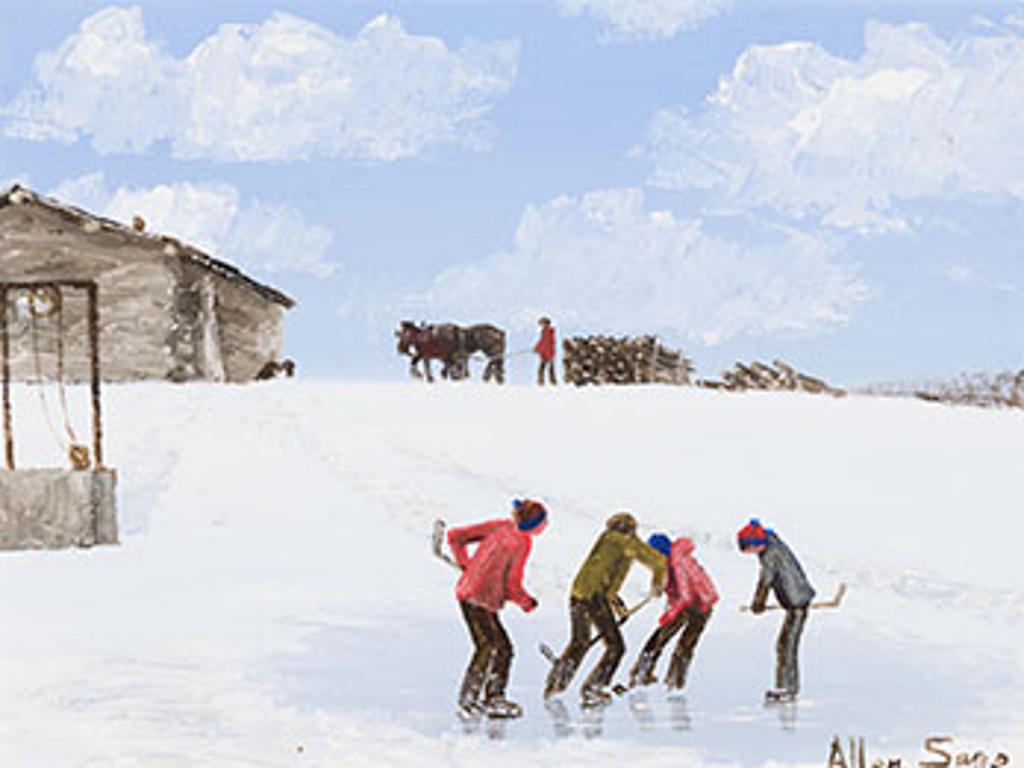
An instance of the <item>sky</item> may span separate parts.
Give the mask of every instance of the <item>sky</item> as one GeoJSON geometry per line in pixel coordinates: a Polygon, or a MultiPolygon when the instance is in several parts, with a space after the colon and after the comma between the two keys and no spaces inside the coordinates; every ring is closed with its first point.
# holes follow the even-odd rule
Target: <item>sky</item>
{"type": "Polygon", "coordinates": [[[395,351],[393,331],[401,319],[496,323],[508,330],[510,353],[530,349],[539,315],[550,315],[562,336],[655,334],[693,359],[699,377],[713,378],[736,361],[780,359],[836,383],[908,382],[1022,368],[1024,184],[1024,2],[742,2],[738,0],[415,0],[141,2],[127,6],[87,1],[42,0],[6,8],[0,48],[0,185],[15,183],[120,221],[142,214],[150,230],[183,238],[297,299],[285,319],[285,351],[307,375],[378,380],[401,380],[408,367],[395,351]]]}

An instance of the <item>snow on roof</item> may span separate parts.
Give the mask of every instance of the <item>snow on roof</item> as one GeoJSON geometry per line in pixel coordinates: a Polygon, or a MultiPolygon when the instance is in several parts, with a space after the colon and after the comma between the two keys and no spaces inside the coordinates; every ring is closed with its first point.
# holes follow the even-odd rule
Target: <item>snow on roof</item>
{"type": "Polygon", "coordinates": [[[98,216],[42,195],[16,184],[0,195],[0,209],[10,205],[36,204],[80,223],[85,232],[94,233],[103,230],[115,232],[123,236],[156,245],[162,245],[164,254],[171,256],[179,254],[226,279],[238,282],[254,291],[266,299],[290,308],[296,303],[293,299],[274,288],[261,283],[247,276],[234,266],[211,256],[197,248],[174,237],[138,230],[113,220],[98,216]]]}

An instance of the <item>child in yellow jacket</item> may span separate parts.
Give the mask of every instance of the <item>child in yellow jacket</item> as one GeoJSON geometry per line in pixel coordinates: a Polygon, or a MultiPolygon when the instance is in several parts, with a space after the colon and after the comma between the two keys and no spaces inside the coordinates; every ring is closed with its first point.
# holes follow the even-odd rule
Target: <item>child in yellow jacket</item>
{"type": "Polygon", "coordinates": [[[590,645],[591,626],[595,627],[604,644],[604,654],[583,684],[581,693],[584,705],[605,703],[612,697],[607,689],[626,649],[615,615],[625,611],[618,593],[633,562],[639,561],[652,571],[652,593],[660,596],[666,579],[667,565],[664,557],[636,536],[636,519],[627,512],[620,512],[609,518],[604,532],[600,535],[577,574],[570,594],[570,641],[553,666],[546,681],[544,697],[548,698],[567,689],[590,645]]]}

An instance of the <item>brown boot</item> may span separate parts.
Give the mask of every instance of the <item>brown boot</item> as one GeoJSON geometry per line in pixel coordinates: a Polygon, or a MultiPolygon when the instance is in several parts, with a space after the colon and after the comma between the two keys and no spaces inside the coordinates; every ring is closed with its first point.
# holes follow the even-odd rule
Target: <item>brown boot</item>
{"type": "Polygon", "coordinates": [[[668,672],[666,673],[665,682],[668,688],[674,690],[681,690],[685,685],[690,659],[689,657],[673,655],[668,672]]]}
{"type": "Polygon", "coordinates": [[[633,687],[650,685],[657,682],[657,678],[654,674],[654,668],[656,659],[652,654],[644,652],[640,655],[637,661],[631,669],[629,676],[629,687],[633,687]]]}

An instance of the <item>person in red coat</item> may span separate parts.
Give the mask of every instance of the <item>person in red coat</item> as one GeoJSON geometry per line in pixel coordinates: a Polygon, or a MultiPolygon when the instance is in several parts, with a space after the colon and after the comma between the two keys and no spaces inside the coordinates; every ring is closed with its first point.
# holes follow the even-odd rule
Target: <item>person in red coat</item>
{"type": "Polygon", "coordinates": [[[545,368],[548,374],[551,385],[557,385],[555,370],[556,342],[555,329],[548,317],[541,317],[539,323],[541,330],[541,335],[538,341],[534,346],[534,350],[538,355],[540,360],[538,371],[538,385],[544,385],[545,368]]]}
{"type": "Polygon", "coordinates": [[[451,529],[447,535],[449,545],[463,573],[456,586],[456,595],[474,645],[474,653],[465,672],[459,695],[459,712],[468,717],[485,713],[493,717],[519,717],[522,713],[522,707],[505,696],[513,652],[512,644],[497,615],[506,601],[514,602],[526,612],[534,610],[538,603],[524,588],[522,582],[526,562],[531,550],[532,538],[546,527],[547,511],[540,502],[527,499],[514,501],[511,519],[502,519],[451,529]],[[468,546],[475,543],[476,547],[471,556],[468,551],[468,546]]]}
{"type": "Polygon", "coordinates": [[[691,538],[681,537],[672,542],[664,534],[656,533],[649,538],[648,544],[669,559],[668,577],[665,591],[667,599],[666,609],[659,619],[659,625],[648,639],[630,673],[630,686],[647,685],[657,681],[653,670],[662,651],[676,633],[682,630],[665,678],[668,689],[683,689],[688,669],[697,643],[711,615],[712,607],[719,599],[718,593],[706,572],[692,555],[695,546],[691,538]]]}

